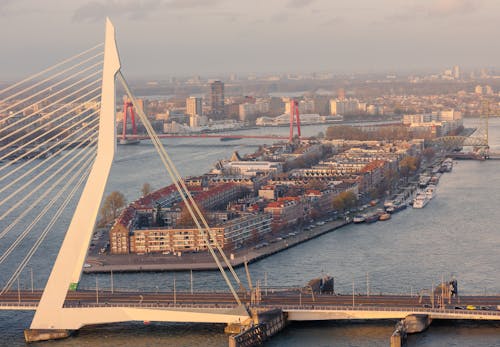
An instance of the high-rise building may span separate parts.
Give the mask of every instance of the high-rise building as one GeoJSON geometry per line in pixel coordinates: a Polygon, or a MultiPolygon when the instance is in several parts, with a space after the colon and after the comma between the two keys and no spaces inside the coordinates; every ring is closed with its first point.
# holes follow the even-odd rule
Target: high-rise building
{"type": "Polygon", "coordinates": [[[343,101],[345,100],[345,90],[343,88],[339,88],[337,92],[337,94],[338,100],[343,101]]]}
{"type": "Polygon", "coordinates": [[[338,99],[334,99],[330,100],[330,115],[337,115],[354,114],[360,112],[366,112],[366,103],[360,103],[357,99],[353,99],[349,98],[342,101],[338,99]]]}
{"type": "Polygon", "coordinates": [[[456,64],[453,68],[453,77],[456,79],[460,79],[461,75],[460,74],[460,67],[457,65],[456,64]]]}
{"type": "Polygon", "coordinates": [[[190,97],[186,99],[186,114],[190,116],[192,116],[197,115],[201,117],[202,115],[202,99],[198,97],[190,97]]]}
{"type": "Polygon", "coordinates": [[[214,114],[218,114],[220,115],[224,113],[224,83],[220,81],[215,81],[211,83],[210,84],[210,100],[211,112],[214,114]]]}

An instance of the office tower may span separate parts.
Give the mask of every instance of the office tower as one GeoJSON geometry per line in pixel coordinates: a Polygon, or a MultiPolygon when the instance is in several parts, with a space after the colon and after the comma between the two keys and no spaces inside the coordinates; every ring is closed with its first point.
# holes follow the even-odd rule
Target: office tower
{"type": "Polygon", "coordinates": [[[210,100],[211,112],[214,114],[218,114],[220,115],[224,113],[224,83],[220,81],[215,81],[211,83],[210,84],[210,100]]]}
{"type": "Polygon", "coordinates": [[[186,114],[190,116],[197,115],[201,117],[202,115],[202,99],[198,97],[190,97],[186,99],[186,114]]]}

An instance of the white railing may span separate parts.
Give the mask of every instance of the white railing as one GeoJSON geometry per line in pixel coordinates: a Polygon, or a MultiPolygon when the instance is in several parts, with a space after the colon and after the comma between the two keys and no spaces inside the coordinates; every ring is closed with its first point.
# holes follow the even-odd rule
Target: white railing
{"type": "Polygon", "coordinates": [[[483,310],[451,309],[433,308],[411,307],[391,307],[363,306],[357,305],[353,306],[323,305],[279,305],[281,306],[273,305],[259,305],[255,307],[278,308],[284,311],[367,311],[374,312],[378,311],[383,312],[413,312],[433,314],[442,314],[454,316],[455,315],[469,315],[474,316],[479,315],[500,316],[500,311],[494,310],[483,310]]]}

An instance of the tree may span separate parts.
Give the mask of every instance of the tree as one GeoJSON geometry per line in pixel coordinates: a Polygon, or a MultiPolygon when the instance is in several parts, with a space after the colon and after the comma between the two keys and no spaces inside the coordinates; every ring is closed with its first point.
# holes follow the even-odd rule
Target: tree
{"type": "Polygon", "coordinates": [[[145,196],[151,193],[152,189],[151,185],[150,184],[146,182],[147,183],[144,183],[141,190],[142,194],[142,196],[145,196]]]}
{"type": "Polygon", "coordinates": [[[402,176],[407,177],[408,177],[417,170],[419,166],[419,162],[418,158],[411,156],[406,156],[400,161],[399,165],[399,169],[402,176]]]}
{"type": "Polygon", "coordinates": [[[335,210],[340,211],[342,211],[355,207],[357,203],[357,198],[355,194],[353,192],[349,191],[344,191],[339,194],[334,198],[332,202],[332,206],[335,210]]]}
{"type": "MultiPolygon", "coordinates": [[[[191,215],[187,207],[183,207],[181,211],[180,216],[177,221],[177,225],[184,228],[192,228],[196,227],[196,224],[191,215]]],[[[209,225],[211,225],[211,220],[207,217],[207,213],[206,212],[203,208],[199,207],[201,213],[209,225]]],[[[194,209],[193,210],[193,211],[202,225],[201,220],[194,209]]]]}
{"type": "Polygon", "coordinates": [[[117,218],[118,216],[118,211],[126,205],[126,201],[125,197],[121,192],[117,191],[113,191],[106,197],[100,211],[101,217],[101,221],[105,224],[117,218]]]}
{"type": "Polygon", "coordinates": [[[425,149],[424,149],[422,154],[425,158],[427,162],[430,162],[434,157],[436,153],[434,149],[435,148],[430,147],[425,149]]]}

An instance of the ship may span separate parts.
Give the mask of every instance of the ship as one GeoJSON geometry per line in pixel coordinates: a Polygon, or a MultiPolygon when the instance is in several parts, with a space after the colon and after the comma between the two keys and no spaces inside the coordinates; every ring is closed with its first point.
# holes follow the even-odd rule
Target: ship
{"type": "Polygon", "coordinates": [[[399,203],[397,204],[393,204],[395,205],[391,206],[386,209],[386,212],[392,214],[400,211],[407,208],[407,205],[404,203],[399,203]]]}
{"type": "Polygon", "coordinates": [[[366,215],[365,218],[365,223],[373,223],[379,220],[379,215],[377,214],[373,214],[369,215],[366,215]]]}
{"type": "Polygon", "coordinates": [[[427,196],[425,192],[419,192],[413,201],[413,208],[423,208],[429,202],[429,198],[427,196]]]}
{"type": "Polygon", "coordinates": [[[140,143],[140,140],[138,139],[130,139],[124,138],[126,139],[121,138],[123,139],[119,139],[118,144],[121,145],[136,145],[140,143]]]}
{"type": "Polygon", "coordinates": [[[382,221],[386,221],[390,219],[391,218],[391,214],[387,213],[383,213],[385,214],[380,215],[379,220],[382,221]]]}
{"type": "Polygon", "coordinates": [[[432,185],[430,185],[426,188],[425,193],[426,197],[430,200],[431,199],[435,196],[436,186],[432,185]]]}
{"type": "Polygon", "coordinates": [[[357,215],[353,217],[353,223],[357,224],[365,222],[365,217],[361,215],[357,215]]]}
{"type": "Polygon", "coordinates": [[[225,142],[228,141],[239,140],[243,138],[241,137],[221,137],[220,140],[221,141],[225,142]]]}
{"type": "Polygon", "coordinates": [[[425,188],[429,183],[431,179],[431,177],[427,175],[423,174],[419,176],[419,187],[421,188],[425,188]]]}
{"type": "Polygon", "coordinates": [[[440,172],[442,173],[447,172],[451,172],[453,167],[453,159],[449,158],[446,158],[442,163],[440,168],[439,171],[440,172]]]}

